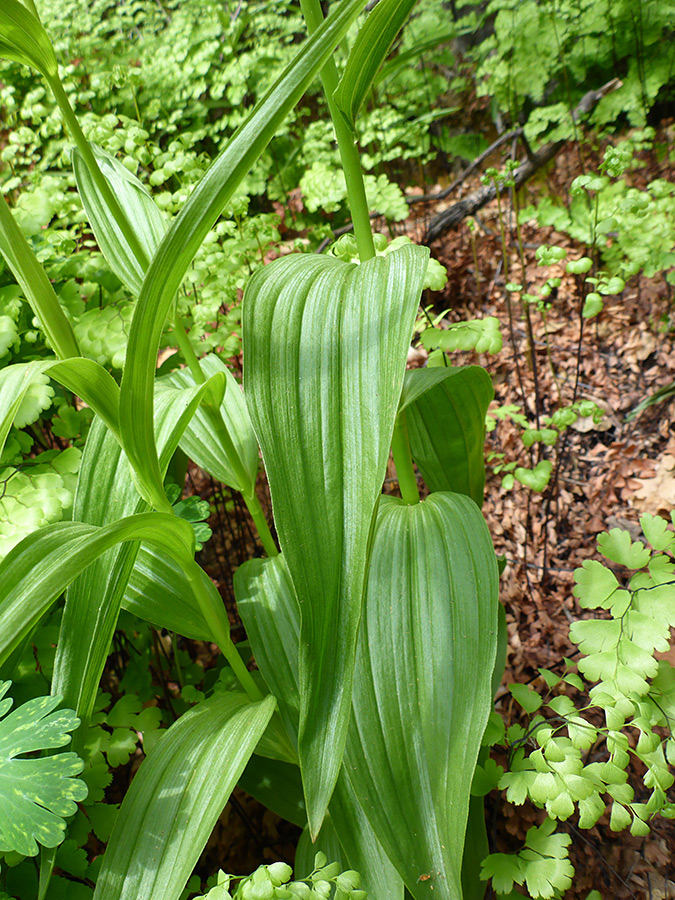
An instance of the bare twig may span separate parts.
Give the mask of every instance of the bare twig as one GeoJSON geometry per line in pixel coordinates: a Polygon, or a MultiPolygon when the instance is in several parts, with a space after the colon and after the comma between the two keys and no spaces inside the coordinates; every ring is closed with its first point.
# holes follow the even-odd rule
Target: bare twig
{"type": "MultiPolygon", "coordinates": [[[[423,240],[423,244],[429,244],[447,231],[455,227],[466,217],[473,214],[495,198],[499,189],[500,193],[506,190],[505,186],[493,183],[477,190],[440,213],[432,219],[423,240]]],[[[540,168],[553,158],[567,143],[563,140],[546,144],[524,161],[513,173],[516,188],[525,182],[540,168]]],[[[575,121],[589,113],[604,96],[621,86],[620,80],[614,79],[597,90],[587,92],[571,115],[575,121]]]]}

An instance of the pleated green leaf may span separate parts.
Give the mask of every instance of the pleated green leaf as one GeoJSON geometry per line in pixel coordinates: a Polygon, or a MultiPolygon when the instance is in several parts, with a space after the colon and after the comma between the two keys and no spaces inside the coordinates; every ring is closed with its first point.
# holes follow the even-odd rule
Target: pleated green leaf
{"type": "Polygon", "coordinates": [[[273,713],[275,705],[273,696],[243,707],[228,694],[217,694],[184,715],[170,728],[144,762],[126,794],[114,827],[97,881],[94,900],[178,900],[218,817],[273,713]]]}
{"type": "Polygon", "coordinates": [[[494,393],[489,375],[480,366],[442,367],[411,370],[406,373],[399,414],[405,416],[411,453],[430,491],[450,491],[469,495],[478,505],[482,505],[485,479],[484,450],[485,415],[494,393]]]}
{"type": "Polygon", "coordinates": [[[414,899],[457,900],[461,895],[461,866],[471,784],[481,740],[492,702],[491,682],[497,645],[497,565],[488,530],[477,506],[468,498],[460,494],[438,493],[411,507],[393,498],[382,498],[374,535],[365,611],[360,632],[353,698],[353,717],[345,760],[348,777],[372,827],[414,899]]]}
{"type": "Polygon", "coordinates": [[[414,317],[417,309],[428,258],[428,250],[411,245],[358,265],[329,257],[285,256],[253,274],[243,300],[244,386],[269,481],[277,533],[301,606],[299,753],[311,832],[317,834],[339,771],[348,723],[356,638],[361,612],[371,523],[384,478],[414,317]]]}
{"type": "Polygon", "coordinates": [[[73,329],[44,270],[13,216],[4,197],[0,195],[0,251],[21,288],[56,355],[63,359],[81,356],[73,329]]]}
{"type": "MultiPolygon", "coordinates": [[[[138,544],[125,543],[95,560],[68,589],[55,661],[52,690],[66,698],[67,705],[75,709],[83,723],[76,737],[76,744],[85,732],[117,622],[120,608],[138,551],[138,544]]],[[[126,456],[100,421],[96,420],[90,430],[81,463],[73,512],[74,519],[99,527],[112,527],[118,520],[146,511],[148,507],[136,488],[126,456]]],[[[207,383],[196,388],[164,390],[158,393],[156,407],[156,438],[160,451],[161,472],[165,470],[183,432],[199,403],[210,388],[207,383]]],[[[218,593],[209,579],[203,576],[205,586],[211,593],[213,609],[227,625],[227,616],[218,593]]],[[[178,561],[179,556],[152,542],[163,555],[178,561]]],[[[172,622],[172,605],[167,601],[168,620],[156,622],[162,627],[172,622]]],[[[196,602],[192,599],[184,604],[184,614],[188,617],[196,602]]],[[[155,606],[141,616],[152,621],[155,606]]],[[[195,626],[200,631],[204,618],[200,613],[195,626]]],[[[180,585],[184,588],[188,584],[183,574],[180,585]]],[[[176,517],[165,516],[170,522],[176,517]]]]}
{"type": "Polygon", "coordinates": [[[146,499],[160,508],[164,506],[160,488],[160,478],[152,428],[152,407],[156,361],[161,336],[170,306],[184,276],[200,245],[251,166],[259,157],[284,119],[301,97],[365,4],[365,0],[347,0],[339,4],[316,32],[302,45],[294,59],[236,132],[193,191],[181,211],[173,221],[150,264],[134,314],[128,344],[127,361],[122,382],[120,416],[125,449],[134,468],[142,474],[142,482],[146,499]]]}
{"type": "Polygon", "coordinates": [[[297,744],[299,715],[298,650],[300,635],[300,616],[297,598],[284,557],[279,555],[268,559],[250,559],[236,570],[234,576],[234,588],[238,611],[242,618],[259,669],[272,693],[278,697],[279,711],[290,738],[297,744]]]}
{"type": "Polygon", "coordinates": [[[47,34],[36,16],[19,0],[2,0],[0,11],[0,56],[35,68],[48,78],[57,76],[57,64],[53,48],[47,34]]]}
{"type": "MultiPolygon", "coordinates": [[[[269,687],[278,699],[280,713],[289,733],[295,739],[297,735],[299,712],[298,673],[298,645],[300,633],[300,609],[283,555],[263,560],[250,560],[235,572],[234,584],[238,607],[258,665],[269,687]]],[[[382,848],[361,807],[343,766],[330,802],[329,811],[314,845],[306,832],[300,842],[297,866],[309,872],[313,866],[313,854],[318,850],[324,850],[330,860],[338,860],[347,868],[353,868],[360,872],[370,900],[400,900],[403,894],[403,882],[382,848]],[[334,851],[338,839],[342,849],[341,855],[334,851]]]]}
{"type": "Polygon", "coordinates": [[[99,247],[111,269],[134,296],[138,296],[150,260],[153,256],[166,230],[165,218],[140,180],[114,157],[95,144],[91,144],[91,149],[101,171],[111,188],[143,254],[140,260],[129,244],[119,224],[111,213],[78,149],[73,150],[73,167],[79,192],[88,219],[99,247]]]}
{"type": "Polygon", "coordinates": [[[28,633],[53,602],[78,575],[85,568],[107,550],[119,542],[146,540],[160,545],[168,553],[180,558],[194,555],[194,532],[188,523],[176,517],[158,513],[144,513],[129,517],[102,528],[76,522],[59,522],[32,533],[11,550],[0,564],[0,662],[5,660],[24,635],[28,633]]]}
{"type": "Polygon", "coordinates": [[[353,127],[360,108],[367,96],[379,69],[386,57],[396,36],[408,17],[417,0],[380,0],[368,16],[357,36],[351,51],[343,74],[334,95],[336,102],[353,127]]]}
{"type": "Polygon", "coordinates": [[[255,752],[238,781],[238,785],[266,807],[281,817],[303,829],[307,822],[300,772],[297,764],[261,757],[255,752]]]}
{"type": "Polygon", "coordinates": [[[325,819],[316,841],[312,843],[308,828],[303,831],[296,850],[295,867],[296,877],[306,877],[314,869],[314,857],[317,851],[324,852],[329,862],[338,861],[343,870],[356,870],[361,876],[361,889],[367,890],[368,900],[404,900],[404,884],[376,838],[356,798],[350,793],[341,775],[330,805],[330,811],[325,819]]]}
{"type": "Polygon", "coordinates": [[[297,878],[307,878],[314,869],[315,856],[317,852],[323,852],[329,862],[338,862],[342,871],[347,870],[350,866],[338,839],[330,814],[325,819],[315,842],[312,841],[308,828],[304,828],[296,848],[294,871],[297,878]]]}
{"type": "MultiPolygon", "coordinates": [[[[181,448],[197,465],[213,477],[247,496],[254,494],[259,462],[258,445],[241,387],[223,361],[213,353],[199,360],[202,369],[208,377],[219,373],[225,380],[225,393],[220,409],[220,416],[214,414],[213,408],[201,406],[188,425],[181,441],[181,448]]],[[[189,369],[181,369],[167,377],[167,383],[186,387],[195,385],[189,369]]]]}
{"type": "MultiPolygon", "coordinates": [[[[138,617],[150,622],[159,629],[164,628],[194,640],[213,641],[214,637],[202,614],[179,564],[157,548],[149,545],[140,546],[122,602],[122,607],[138,617]]],[[[206,581],[209,577],[203,572],[203,577],[206,581]]]]}
{"type": "Polygon", "coordinates": [[[45,384],[48,375],[80,397],[101,416],[114,435],[119,436],[118,410],[119,388],[110,374],[98,364],[91,360],[83,358],[76,358],[62,361],[54,359],[11,365],[0,370],[0,453],[4,446],[9,430],[20,413],[24,402],[32,387],[45,384]]]}
{"type": "Polygon", "coordinates": [[[404,892],[403,881],[392,861],[385,852],[366,815],[347,773],[348,763],[348,752],[330,804],[330,818],[347,861],[350,867],[361,873],[363,886],[372,900],[403,900],[404,892]]]}

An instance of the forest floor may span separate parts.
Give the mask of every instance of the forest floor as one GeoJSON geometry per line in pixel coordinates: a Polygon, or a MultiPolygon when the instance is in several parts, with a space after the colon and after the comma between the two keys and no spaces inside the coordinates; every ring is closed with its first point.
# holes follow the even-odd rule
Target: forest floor
{"type": "MultiPolygon", "coordinates": [[[[519,429],[507,419],[487,435],[488,467],[484,512],[497,550],[508,562],[500,580],[500,599],[505,606],[510,641],[504,683],[535,681],[539,667],[559,667],[563,657],[574,658],[576,649],[569,641],[569,626],[581,613],[572,592],[574,570],[586,559],[596,557],[595,536],[616,526],[628,530],[635,541],[641,537],[639,518],[644,512],[669,518],[675,506],[675,429],[670,401],[649,407],[629,421],[626,416],[639,402],[675,380],[673,289],[663,279],[631,278],[621,296],[607,299],[604,311],[595,319],[582,321],[578,279],[558,267],[562,282],[545,320],[532,308],[536,369],[532,365],[525,324],[517,304],[513,304],[514,328],[509,335],[497,203],[482,210],[476,241],[478,273],[466,226],[449,233],[432,246],[432,253],[447,267],[451,279],[438,309],[450,308],[450,320],[493,315],[503,324],[504,348],[494,357],[457,354],[452,363],[478,363],[488,369],[495,387],[495,406],[516,405],[533,424],[537,394],[541,413],[550,414],[575,398],[594,401],[604,412],[601,422],[581,418],[554,446],[545,449],[554,466],[550,486],[540,495],[518,484],[508,492],[489,462],[491,454],[505,454],[500,462],[515,460],[524,467],[536,462],[519,440],[519,429]]],[[[607,814],[593,829],[580,832],[571,821],[564,825],[573,837],[571,855],[577,874],[565,898],[582,900],[595,888],[606,898],[675,897],[675,827],[662,819],[645,839],[609,831],[607,814]]],[[[524,276],[512,234],[508,280],[541,286],[547,276],[537,264],[534,251],[542,243],[564,247],[572,260],[585,252],[567,236],[534,226],[523,226],[526,265],[524,276]]],[[[496,850],[518,850],[528,828],[543,815],[533,807],[515,807],[499,799],[488,803],[489,822],[501,824],[491,833],[496,850]]],[[[522,204],[533,202],[543,189],[564,197],[579,171],[576,147],[570,144],[540,177],[525,185],[522,204]]],[[[640,177],[673,179],[675,172],[649,157],[640,177]]],[[[504,687],[496,707],[509,725],[520,713],[504,687]]],[[[675,665],[675,650],[667,657],[675,665]]]]}
{"type": "MultiPolygon", "coordinates": [[[[534,226],[523,226],[526,271],[523,275],[513,231],[509,234],[509,281],[525,281],[531,289],[558,273],[563,280],[545,319],[532,307],[535,367],[519,302],[512,299],[513,326],[510,330],[496,201],[479,212],[474,252],[466,223],[447,233],[431,247],[433,255],[448,268],[448,287],[428,301],[451,322],[496,315],[502,326],[504,348],[497,355],[453,354],[452,364],[478,363],[489,371],[495,386],[494,408],[513,404],[534,426],[537,396],[541,416],[575,400],[591,400],[604,411],[601,422],[581,418],[545,455],[553,462],[553,474],[548,488],[539,495],[519,484],[505,491],[496,465],[513,461],[528,467],[538,460],[519,440],[520,429],[506,418],[487,435],[487,479],[484,511],[498,554],[507,558],[499,590],[507,615],[509,646],[504,682],[536,682],[539,667],[559,667],[563,657],[574,659],[576,649],[569,639],[569,624],[581,615],[572,593],[574,569],[596,554],[595,535],[615,527],[627,528],[635,541],[641,536],[639,517],[643,512],[668,516],[675,507],[675,432],[669,401],[650,407],[629,421],[626,416],[644,397],[675,380],[674,312],[672,290],[663,278],[632,277],[621,296],[607,298],[604,311],[593,320],[581,320],[580,281],[563,270],[545,272],[537,264],[534,251],[542,243],[564,247],[572,260],[585,252],[567,236],[534,226]]],[[[661,819],[644,839],[609,831],[607,815],[591,830],[580,832],[572,820],[562,825],[572,835],[571,856],[577,872],[567,900],[584,900],[594,888],[605,898],[662,898],[675,896],[675,827],[661,819]]],[[[228,805],[206,851],[205,869],[246,872],[265,859],[291,859],[298,831],[239,791],[228,805]]],[[[220,508],[203,562],[223,593],[235,628],[243,636],[231,595],[231,572],[256,550],[250,527],[240,506],[228,497],[228,515],[220,508]]],[[[486,805],[493,849],[519,850],[527,829],[544,815],[532,806],[515,807],[492,794],[486,805]]],[[[544,190],[565,197],[580,169],[576,145],[568,145],[545,170],[524,186],[522,203],[533,202],[544,190]]],[[[406,231],[419,239],[430,219],[443,205],[415,204],[406,231]]],[[[503,685],[496,706],[508,725],[518,720],[519,711],[503,685]]],[[[674,179],[675,171],[651,158],[639,177],[674,179]]],[[[198,472],[192,472],[195,490],[208,494],[213,490],[198,472]]],[[[477,175],[463,184],[464,195],[480,185],[477,175]]],[[[448,206],[461,197],[457,193],[442,202],[448,206]]],[[[413,364],[425,364],[422,350],[413,364]]]]}

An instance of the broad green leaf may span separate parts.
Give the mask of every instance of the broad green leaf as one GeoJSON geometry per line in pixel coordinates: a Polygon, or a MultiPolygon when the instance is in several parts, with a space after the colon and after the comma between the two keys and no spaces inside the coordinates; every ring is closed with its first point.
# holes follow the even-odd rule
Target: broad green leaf
{"type": "Polygon", "coordinates": [[[515,468],[514,474],[515,478],[522,484],[535,492],[539,492],[543,491],[549,482],[553,467],[551,460],[540,460],[533,469],[522,467],[515,468]]]}
{"type": "MultiPolygon", "coordinates": [[[[220,373],[225,380],[225,393],[218,415],[213,408],[201,406],[188,425],[181,441],[181,448],[197,465],[216,479],[248,496],[254,494],[259,462],[258,445],[241,387],[224,362],[215,355],[211,354],[200,360],[200,364],[207,377],[220,373]]],[[[182,369],[169,375],[166,382],[185,387],[194,386],[194,381],[189,369],[182,369]]]]}
{"type": "Polygon", "coordinates": [[[59,522],[32,533],[11,550],[0,564],[0,661],[4,661],[21,640],[33,627],[54,601],[83,570],[103,553],[120,542],[145,540],[158,544],[168,553],[183,559],[194,556],[194,534],[191,526],[180,518],[160,513],[144,513],[128,517],[103,528],[76,522],[59,522]]]}
{"type": "Polygon", "coordinates": [[[469,495],[478,505],[482,505],[485,478],[484,451],[485,415],[494,394],[490,378],[485,370],[476,366],[463,367],[440,367],[412,370],[406,373],[399,414],[405,413],[411,453],[430,491],[450,491],[469,495]]]}
{"type": "MultiPolygon", "coordinates": [[[[120,608],[138,549],[138,544],[125,544],[98,558],[68,590],[55,662],[52,690],[64,696],[67,704],[75,709],[84,723],[76,739],[81,737],[88,722],[117,621],[120,608]]],[[[117,521],[134,514],[145,512],[148,508],[135,487],[127,458],[99,420],[95,421],[90,431],[81,463],[73,514],[75,519],[96,526],[110,527],[117,521]]],[[[199,403],[211,386],[207,383],[196,388],[164,390],[157,395],[156,422],[157,444],[160,448],[161,472],[165,470],[185,428],[199,403]]],[[[225,626],[227,617],[216,589],[208,579],[202,576],[204,586],[211,592],[213,610],[220,613],[225,626]]],[[[175,623],[171,602],[167,598],[166,611],[169,619],[155,623],[163,627],[175,623]]],[[[141,616],[153,620],[158,609],[154,605],[141,616]]],[[[193,599],[184,605],[185,616],[196,605],[193,599]]],[[[201,628],[204,618],[201,614],[195,620],[197,628],[201,628]]],[[[178,556],[169,552],[168,556],[178,561],[178,556]]],[[[167,549],[159,546],[158,550],[164,555],[167,549]]],[[[187,584],[183,574],[181,587],[187,584]]]]}
{"type": "Polygon", "coordinates": [[[367,890],[370,900],[403,900],[404,892],[404,884],[391,859],[387,856],[366,815],[352,781],[348,776],[348,769],[356,764],[367,765],[365,760],[356,761],[347,759],[338,779],[329,807],[329,814],[342,849],[346,863],[362,875],[362,887],[367,890]]]}
{"type": "Polygon", "coordinates": [[[75,777],[83,768],[83,762],[72,752],[40,757],[25,758],[24,754],[61,747],[69,743],[70,734],[80,724],[71,709],[55,711],[60,702],[60,697],[36,697],[6,716],[14,701],[8,698],[2,700],[12,682],[0,682],[0,852],[14,852],[28,856],[36,856],[39,844],[50,849],[63,841],[66,823],[63,818],[71,816],[77,811],[76,803],[87,796],[87,786],[75,777]]]}
{"type": "Polygon", "coordinates": [[[519,856],[513,854],[495,853],[489,855],[482,863],[480,877],[485,880],[492,879],[492,884],[495,892],[501,895],[509,895],[513,888],[514,884],[522,884],[525,879],[519,856]]]}
{"type": "Polygon", "coordinates": [[[290,738],[297,743],[299,715],[298,652],[300,636],[300,612],[293,584],[283,555],[265,559],[251,559],[238,568],[234,575],[234,588],[237,606],[253,649],[257,665],[272,693],[278,698],[279,711],[290,738]]]}
{"type": "Polygon", "coordinates": [[[337,777],[347,731],[356,639],[362,606],[370,529],[384,478],[412,328],[428,258],[427,250],[409,244],[384,257],[377,257],[359,265],[328,257],[292,255],[277,260],[252,275],[243,300],[244,388],[269,480],[277,533],[301,607],[299,753],[311,832],[317,833],[337,777]]]}
{"type": "Polygon", "coordinates": [[[256,753],[250,759],[238,782],[240,787],[278,815],[302,828],[306,825],[306,816],[300,771],[297,765],[273,759],[261,757],[256,753]]]}
{"type": "Polygon", "coordinates": [[[142,474],[143,493],[148,501],[163,507],[160,476],[152,425],[153,386],[158,348],[169,309],[182,280],[200,245],[245,175],[261,154],[285,118],[302,96],[365,4],[365,0],[347,0],[338,6],[318,29],[300,48],[294,59],[238,129],[193,191],[168,230],[150,264],[134,314],[128,344],[127,361],[122,382],[120,417],[125,449],[134,468],[142,474]]]}
{"type": "Polygon", "coordinates": [[[434,897],[452,900],[461,895],[460,873],[472,778],[492,701],[491,684],[497,644],[497,565],[487,527],[475,503],[461,494],[437,493],[413,507],[391,497],[382,499],[374,533],[366,602],[360,633],[353,696],[353,724],[349,732],[345,764],[351,781],[373,829],[414,898],[434,897]]]}
{"type": "Polygon", "coordinates": [[[295,860],[295,877],[300,878],[307,878],[315,867],[315,856],[318,851],[324,853],[327,859],[338,862],[341,868],[345,868],[350,865],[341,846],[334,826],[331,817],[327,816],[315,841],[312,841],[308,828],[304,828],[297,845],[295,860]]]}
{"type": "Polygon", "coordinates": [[[51,377],[80,397],[97,412],[115,435],[119,435],[118,413],[119,389],[111,375],[94,361],[82,357],[62,361],[53,359],[12,365],[0,370],[0,453],[4,446],[9,430],[21,411],[25,398],[30,397],[31,386],[45,383],[45,376],[51,377]]]}
{"type": "Polygon", "coordinates": [[[351,126],[354,127],[359,110],[369,92],[379,69],[386,57],[396,36],[403,25],[417,0],[381,0],[371,12],[360,30],[352,48],[343,73],[334,95],[337,104],[349,121],[351,126]]]}
{"type": "Polygon", "coordinates": [[[630,603],[630,594],[626,591],[620,589],[619,583],[612,571],[599,561],[595,560],[584,560],[581,567],[574,570],[575,587],[573,593],[582,608],[599,608],[610,609],[616,604],[620,604],[624,609],[630,603]]]}
{"type": "Polygon", "coordinates": [[[462,900],[482,900],[485,894],[486,886],[479,876],[481,862],[489,855],[489,847],[485,819],[485,806],[483,796],[472,795],[470,799],[461,875],[462,883],[462,900]]]}
{"type": "Polygon", "coordinates": [[[120,809],[97,881],[94,900],[178,900],[220,813],[274,712],[274,697],[241,707],[229,694],[219,693],[186,713],[168,730],[144,762],[131,784],[120,809]]]}
{"type": "Polygon", "coordinates": [[[2,0],[0,11],[0,56],[35,68],[47,78],[56,78],[58,72],[55,54],[48,36],[38,19],[20,0],[2,0]]]}
{"type": "Polygon", "coordinates": [[[73,150],[73,167],[79,193],[96,240],[111,269],[134,296],[138,296],[150,260],[153,256],[166,230],[166,224],[161,212],[140,180],[119,161],[95,144],[90,144],[91,148],[102,174],[109,184],[144,255],[142,259],[138,258],[128,243],[119,224],[109,210],[78,149],[73,150]]]}
{"type": "Polygon", "coordinates": [[[13,216],[4,197],[0,195],[0,250],[35,315],[38,319],[49,343],[59,358],[64,359],[81,356],[72,326],[60,304],[50,281],[13,216]]]}
{"type": "MultiPolygon", "coordinates": [[[[122,603],[122,607],[140,618],[150,622],[158,628],[164,628],[194,640],[213,641],[214,637],[202,614],[180,565],[156,547],[143,544],[138,551],[122,603]]],[[[204,572],[203,579],[210,580],[204,572]]]]}
{"type": "MultiPolygon", "coordinates": [[[[255,747],[255,755],[273,763],[291,764],[297,769],[297,756],[291,743],[278,717],[273,715],[255,747]]],[[[233,711],[236,707],[242,708],[250,706],[252,700],[241,690],[237,688],[230,690],[216,689],[215,693],[225,693],[228,697],[228,703],[233,711]]]]}
{"type": "MultiPolygon", "coordinates": [[[[298,645],[300,630],[300,609],[283,555],[264,560],[251,560],[239,568],[235,574],[234,583],[237,602],[258,666],[271,690],[278,699],[280,713],[290,735],[297,737],[299,710],[298,679],[298,645]]],[[[305,847],[307,853],[305,861],[311,870],[315,849],[323,849],[329,858],[339,860],[362,873],[364,887],[372,900],[396,900],[402,896],[403,883],[378,841],[365,815],[343,765],[329,807],[329,816],[325,819],[314,850],[310,851],[311,842],[307,831],[306,848],[302,837],[299,852],[305,847]],[[337,855],[331,839],[334,832],[342,847],[342,855],[337,855]],[[323,838],[328,842],[331,852],[322,844],[323,838]]]]}
{"type": "Polygon", "coordinates": [[[534,713],[542,704],[542,697],[530,686],[525,684],[513,683],[508,686],[511,693],[514,698],[525,711],[529,713],[534,713]]]}

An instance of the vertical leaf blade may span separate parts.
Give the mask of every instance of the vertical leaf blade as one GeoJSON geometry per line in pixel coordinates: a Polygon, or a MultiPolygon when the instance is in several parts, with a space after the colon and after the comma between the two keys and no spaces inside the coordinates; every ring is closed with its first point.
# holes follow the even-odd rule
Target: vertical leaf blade
{"type": "Polygon", "coordinates": [[[108,182],[135,237],[139,247],[145,254],[144,259],[138,259],[118,223],[112,215],[78,149],[73,150],[73,167],[79,192],[84,208],[100,249],[111,268],[135,297],[139,295],[149,260],[153,257],[166,229],[166,224],[161,212],[144,186],[122,163],[95,144],[90,145],[101,172],[108,182]]]}
{"type": "MultiPolygon", "coordinates": [[[[78,741],[87,725],[120,610],[139,546],[126,544],[96,559],[77,579],[68,590],[55,662],[52,691],[63,696],[69,706],[77,710],[83,724],[78,734],[78,741]]],[[[95,421],[89,433],[79,472],[73,517],[91,525],[109,527],[124,517],[143,512],[148,508],[135,487],[128,459],[101,421],[95,421]]],[[[162,391],[157,397],[156,430],[161,470],[165,469],[189,420],[209,387],[208,382],[196,388],[162,391]]],[[[165,520],[186,523],[171,514],[165,520]]],[[[199,629],[204,619],[200,614],[196,624],[199,629]]]]}
{"type": "Polygon", "coordinates": [[[396,36],[406,20],[417,0],[379,0],[358,33],[341,79],[335,92],[335,100],[353,127],[360,108],[366,98],[379,69],[388,53],[396,36]]]}
{"type": "MultiPolygon", "coordinates": [[[[207,377],[220,373],[225,380],[226,389],[220,408],[222,423],[229,435],[232,447],[227,447],[214,426],[214,422],[219,425],[218,419],[205,408],[200,407],[188,425],[181,440],[181,448],[198,466],[223,483],[248,496],[254,493],[258,471],[259,459],[258,445],[241,387],[224,362],[214,354],[209,354],[199,362],[207,377]]],[[[167,379],[168,383],[186,387],[195,385],[189,369],[181,369],[171,374],[167,379]]]]}
{"type": "Polygon", "coordinates": [[[0,251],[7,262],[47,337],[48,342],[60,358],[79,357],[80,353],[77,341],[71,324],[64,311],[46,274],[13,216],[4,197],[0,195],[0,251]]]}
{"type": "Polygon", "coordinates": [[[222,809],[272,716],[276,705],[273,696],[242,708],[237,700],[224,693],[219,693],[186,713],[169,729],[140,768],[121,806],[97,882],[94,900],[178,900],[222,809]]]}
{"type": "MultiPolygon", "coordinates": [[[[298,679],[298,646],[300,631],[300,611],[292,582],[283,555],[263,560],[250,560],[235,572],[234,585],[237,602],[258,666],[271,690],[278,699],[279,710],[288,733],[296,741],[299,714],[298,679]]],[[[361,873],[370,900],[402,900],[403,882],[375,835],[354,791],[343,764],[329,807],[329,812],[313,846],[307,830],[303,834],[298,849],[297,866],[309,873],[313,867],[313,853],[323,849],[329,859],[341,861],[344,867],[355,869],[361,873]],[[342,850],[336,853],[338,840],[342,850]]],[[[305,825],[306,818],[296,824],[305,825]]]]}
{"type": "Polygon", "coordinates": [[[143,474],[143,480],[149,489],[148,498],[163,505],[158,490],[161,481],[152,429],[152,407],[156,361],[160,340],[170,305],[197,250],[247,172],[263,151],[286,116],[297,103],[364,5],[366,0],[345,0],[301,47],[296,57],[237,131],[198,184],[181,211],[173,221],[150,264],[133,318],[129,339],[126,365],[121,387],[121,415],[124,447],[134,468],[143,474]]]}
{"type": "Polygon", "coordinates": [[[469,495],[478,506],[482,506],[485,477],[484,452],[485,414],[494,394],[490,378],[485,370],[477,366],[411,370],[406,373],[399,414],[405,411],[411,454],[431,492],[450,491],[469,495]]]}
{"type": "Polygon", "coordinates": [[[344,761],[348,776],[372,827],[413,897],[455,900],[461,893],[462,853],[472,777],[492,699],[491,682],[497,643],[497,567],[489,533],[479,510],[467,496],[438,492],[414,507],[386,497],[381,504],[374,536],[365,612],[360,633],[353,699],[353,720],[344,761]]]}
{"type": "Polygon", "coordinates": [[[383,482],[411,333],[428,259],[427,249],[410,245],[357,266],[329,257],[292,256],[279,259],[254,275],[245,294],[243,306],[244,386],[269,480],[277,533],[301,607],[299,753],[311,832],[317,834],[338,775],[348,724],[356,639],[361,612],[371,523],[383,482]]]}

